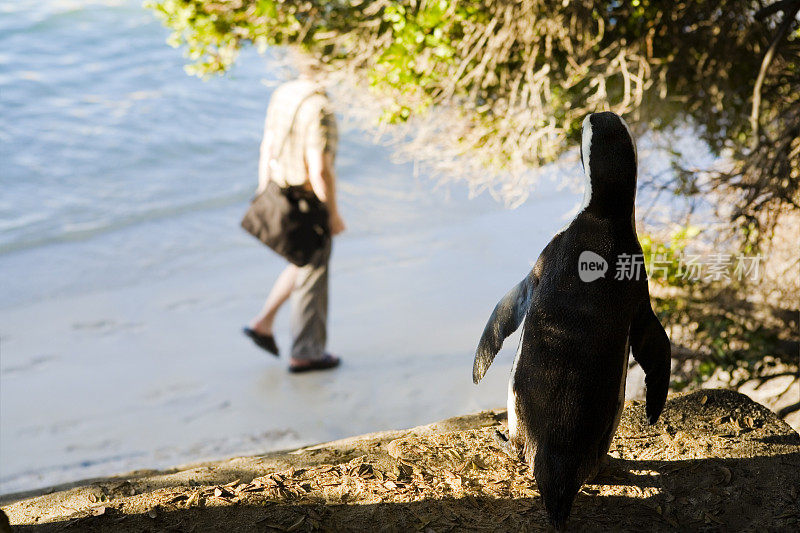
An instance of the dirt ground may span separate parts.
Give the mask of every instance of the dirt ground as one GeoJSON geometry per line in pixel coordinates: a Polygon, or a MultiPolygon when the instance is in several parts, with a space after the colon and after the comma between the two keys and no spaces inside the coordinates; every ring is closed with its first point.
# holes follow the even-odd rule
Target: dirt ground
{"type": "MultiPolygon", "coordinates": [[[[163,473],[145,472],[96,482],[33,497],[11,496],[0,501],[15,531],[213,532],[220,531],[459,531],[464,530],[519,531],[548,529],[546,515],[530,468],[500,453],[492,434],[505,423],[505,411],[488,411],[402,432],[377,433],[298,450],[207,464],[163,473]]],[[[646,425],[643,402],[628,402],[610,453],[611,464],[579,492],[567,530],[726,531],[737,530],[800,531],[800,436],[770,411],[741,394],[725,390],[705,390],[671,397],[657,425],[646,425]]]]}

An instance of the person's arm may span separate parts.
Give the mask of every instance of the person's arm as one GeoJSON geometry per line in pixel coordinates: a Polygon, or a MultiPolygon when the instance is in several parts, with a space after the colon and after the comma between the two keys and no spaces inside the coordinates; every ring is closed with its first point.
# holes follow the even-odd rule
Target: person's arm
{"type": "Polygon", "coordinates": [[[313,147],[306,150],[306,161],[308,169],[310,182],[315,195],[327,206],[329,213],[331,234],[335,235],[344,231],[345,225],[339,213],[336,198],[336,178],[334,168],[334,156],[332,152],[313,147]]]}

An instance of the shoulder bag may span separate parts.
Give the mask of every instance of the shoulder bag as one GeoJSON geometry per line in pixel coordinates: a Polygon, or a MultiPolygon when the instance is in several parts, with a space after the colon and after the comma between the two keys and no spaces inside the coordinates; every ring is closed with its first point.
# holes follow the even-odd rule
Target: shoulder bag
{"type": "MultiPolygon", "coordinates": [[[[316,252],[327,245],[330,238],[329,216],[327,208],[314,193],[298,186],[281,187],[270,179],[265,189],[253,199],[241,222],[241,226],[248,232],[287,260],[298,266],[303,266],[309,263],[316,252]]],[[[282,152],[293,127],[299,108],[308,97],[318,93],[314,92],[302,99],[295,110],[289,131],[284,139],[278,154],[282,152]]]]}

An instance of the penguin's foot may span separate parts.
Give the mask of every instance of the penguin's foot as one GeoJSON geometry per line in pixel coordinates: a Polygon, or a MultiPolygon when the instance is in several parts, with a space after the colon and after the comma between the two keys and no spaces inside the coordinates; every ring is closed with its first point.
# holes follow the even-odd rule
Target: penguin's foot
{"type": "Polygon", "coordinates": [[[495,430],[493,437],[493,439],[502,452],[504,453],[514,460],[522,460],[522,448],[518,446],[504,433],[499,430],[495,430]]]}

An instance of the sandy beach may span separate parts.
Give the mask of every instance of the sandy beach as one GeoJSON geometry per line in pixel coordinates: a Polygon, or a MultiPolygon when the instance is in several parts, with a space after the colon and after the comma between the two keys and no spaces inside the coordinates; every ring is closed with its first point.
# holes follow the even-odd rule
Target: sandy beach
{"type": "MultiPolygon", "coordinates": [[[[581,190],[548,186],[535,193],[526,207],[510,212],[486,194],[471,199],[464,185],[440,187],[423,175],[416,179],[413,165],[393,163],[391,152],[362,131],[345,127],[337,162],[342,210],[350,229],[334,244],[329,348],[343,357],[344,366],[330,375],[289,376],[285,364],[256,349],[240,329],[255,313],[284,263],[239,228],[239,220],[255,187],[258,148],[268,96],[277,77],[255,53],[244,54],[243,65],[228,77],[207,82],[184,75],[182,54],[164,45],[167,32],[136,0],[23,3],[8,6],[0,18],[0,85],[2,184],[0,214],[0,494],[139,468],[162,468],[189,461],[282,449],[383,429],[401,428],[504,404],[505,382],[515,342],[513,338],[485,383],[476,388],[470,381],[471,355],[487,316],[499,297],[525,273],[541,248],[580,202],[581,190]],[[66,42],[71,53],[55,57],[46,43],[66,42]]],[[[286,314],[277,323],[278,342],[285,350],[290,346],[286,314]]]]}
{"type": "MultiPolygon", "coordinates": [[[[574,198],[567,194],[511,212],[489,208],[481,215],[450,213],[450,223],[421,223],[425,228],[370,233],[358,228],[337,242],[333,261],[330,348],[344,357],[345,365],[334,373],[289,377],[285,363],[257,350],[240,332],[240,327],[259,307],[264,293],[283,263],[234,226],[244,205],[185,217],[177,222],[187,233],[207,230],[228,235],[218,254],[189,251],[173,272],[126,286],[56,297],[0,309],[2,329],[2,492],[6,492],[140,467],[164,467],[188,460],[284,448],[382,429],[400,428],[503,404],[505,385],[515,344],[512,338],[484,384],[476,388],[469,379],[473,346],[494,303],[529,265],[574,198]],[[519,235],[512,229],[530,219],[551,220],[519,235]]],[[[51,265],[70,258],[76,247],[102,247],[140,236],[138,228],[107,235],[104,239],[21,252],[5,258],[3,268],[14,277],[45,278],[51,265]]],[[[110,259],[103,264],[107,278],[126,271],[124,252],[121,260],[110,259]]],[[[287,318],[281,315],[277,327],[279,345],[289,346],[287,318]]],[[[344,189],[344,204],[355,204],[344,189]]]]}

